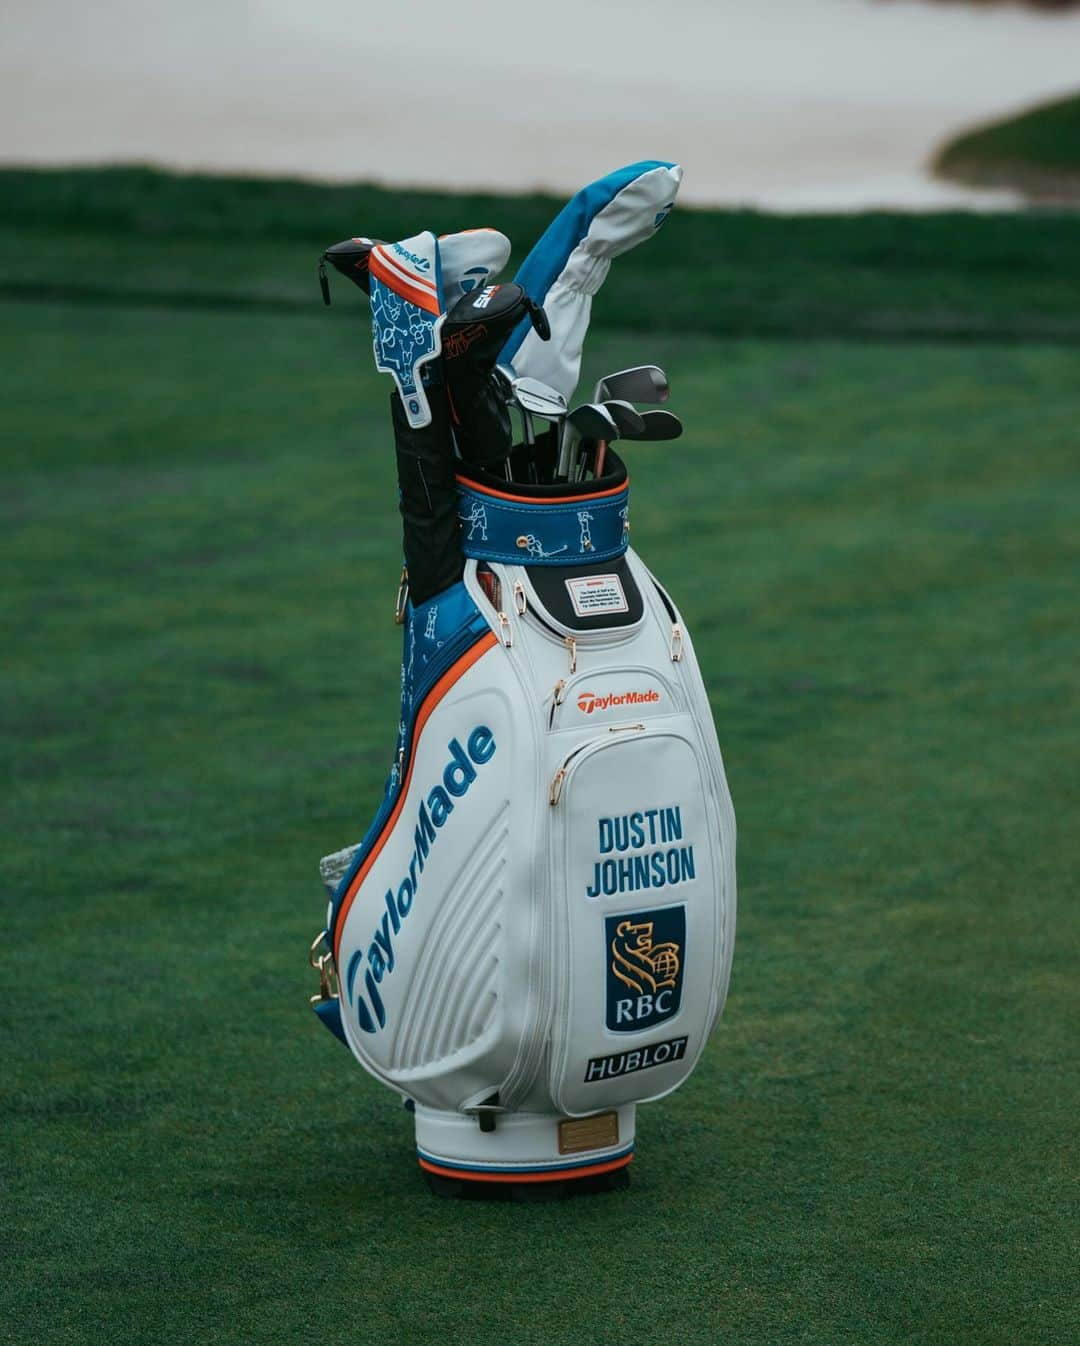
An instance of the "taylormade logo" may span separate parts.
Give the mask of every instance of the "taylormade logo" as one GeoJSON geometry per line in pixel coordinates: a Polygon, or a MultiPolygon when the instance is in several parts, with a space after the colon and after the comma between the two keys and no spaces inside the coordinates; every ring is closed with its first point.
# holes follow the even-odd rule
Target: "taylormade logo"
{"type": "Polygon", "coordinates": [[[421,884],[421,878],[431,850],[456,806],[455,801],[463,799],[477,778],[477,769],[491,760],[497,750],[494,735],[487,726],[477,725],[467,738],[467,751],[456,737],[448,743],[449,760],[442,773],[441,781],[430,788],[418,807],[411,859],[406,872],[396,885],[388,888],[384,894],[382,914],[374,928],[367,948],[359,947],[349,959],[344,978],[345,991],[362,1031],[371,1034],[386,1026],[387,1014],[379,988],[385,977],[392,975],[397,965],[396,939],[409,916],[421,884]],[[364,995],[360,988],[362,967],[364,995]]]}
{"type": "Polygon", "coordinates": [[[601,712],[620,707],[655,703],[660,700],[660,693],[654,689],[648,689],[644,691],[629,691],[622,694],[611,693],[600,696],[583,690],[578,696],[577,703],[579,710],[586,714],[601,712]]]}
{"type": "Polygon", "coordinates": [[[413,253],[404,248],[400,244],[396,242],[392,244],[393,253],[406,260],[419,271],[429,271],[431,267],[430,260],[413,253]]]}

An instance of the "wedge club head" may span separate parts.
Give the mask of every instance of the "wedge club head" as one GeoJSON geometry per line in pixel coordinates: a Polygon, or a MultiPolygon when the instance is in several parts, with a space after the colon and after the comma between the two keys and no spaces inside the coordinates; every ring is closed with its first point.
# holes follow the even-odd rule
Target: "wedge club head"
{"type": "Polygon", "coordinates": [[[622,438],[626,439],[657,442],[677,439],[683,433],[683,424],[677,415],[664,410],[653,410],[640,413],[643,429],[639,432],[624,432],[622,438]]]}
{"type": "Polygon", "coordinates": [[[644,431],[644,423],[642,415],[626,400],[609,398],[602,403],[604,409],[608,412],[618,429],[618,437],[637,437],[644,431]]]}

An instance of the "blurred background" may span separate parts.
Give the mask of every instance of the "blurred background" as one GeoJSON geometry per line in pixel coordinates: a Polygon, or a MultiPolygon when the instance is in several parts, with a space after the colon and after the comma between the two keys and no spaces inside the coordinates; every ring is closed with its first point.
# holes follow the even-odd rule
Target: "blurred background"
{"type": "Polygon", "coordinates": [[[932,176],[928,170],[945,140],[972,124],[1006,117],[1031,104],[1077,93],[1080,10],[1075,4],[922,3],[918,0],[726,0],[578,5],[569,0],[500,11],[478,0],[447,6],[420,2],[385,11],[340,0],[327,0],[315,11],[281,0],[148,7],[130,0],[79,8],[63,0],[9,0],[1,21],[4,78],[0,98],[0,153],[10,162],[59,164],[130,161],[180,168],[473,189],[571,192],[607,165],[658,155],[689,164],[683,200],[788,210],[997,206],[1017,203],[1017,180],[970,172],[932,176]],[[959,190],[957,179],[1000,191],[959,190]]]}
{"type": "Polygon", "coordinates": [[[250,2],[177,6],[8,0],[0,16],[0,396],[4,816],[0,1172],[4,1206],[0,1337],[37,1343],[282,1342],[627,1342],[646,1324],[675,1342],[1054,1343],[1075,1340],[1077,717],[1077,448],[1080,402],[1080,6],[877,0],[680,0],[521,7],[250,2]],[[581,387],[613,368],[654,361],[667,367],[684,438],[630,451],[635,546],[678,600],[697,644],[739,816],[740,920],[729,1009],[701,1065],[679,1094],[642,1111],[630,1192],[551,1208],[436,1204],[416,1176],[409,1120],[313,1021],[306,952],[325,915],[317,858],[362,836],[380,798],[397,727],[399,536],[385,380],[373,371],[366,300],[342,282],[324,310],[314,266],[336,240],[495,225],[523,256],[572,190],[646,156],[684,164],[682,201],[658,237],[617,261],[595,303],[581,387]]]}

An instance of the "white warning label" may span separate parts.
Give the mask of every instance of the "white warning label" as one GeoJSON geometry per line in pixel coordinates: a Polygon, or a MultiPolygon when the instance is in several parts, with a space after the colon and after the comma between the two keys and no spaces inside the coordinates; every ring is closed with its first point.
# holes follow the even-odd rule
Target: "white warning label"
{"type": "Polygon", "coordinates": [[[569,578],[565,580],[575,613],[580,617],[627,612],[629,608],[621,582],[617,574],[569,578]]]}

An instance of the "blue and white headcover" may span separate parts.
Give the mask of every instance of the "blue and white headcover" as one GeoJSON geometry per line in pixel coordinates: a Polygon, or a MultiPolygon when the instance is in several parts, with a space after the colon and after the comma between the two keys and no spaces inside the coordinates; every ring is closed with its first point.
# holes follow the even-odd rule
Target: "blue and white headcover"
{"type": "Polygon", "coordinates": [[[432,415],[422,380],[422,368],[437,358],[441,351],[440,329],[444,320],[439,244],[434,234],[430,230],[400,242],[378,244],[371,250],[369,264],[373,343],[376,369],[391,374],[397,384],[410,427],[421,428],[431,423],[432,415]]]}
{"type": "Polygon", "coordinates": [[[578,382],[583,344],[590,318],[592,298],[606,279],[612,260],[653,235],[663,224],[674,205],[682,177],[682,167],[671,162],[649,160],[626,166],[583,188],[563,208],[523,262],[514,279],[545,309],[551,329],[551,341],[542,342],[526,320],[517,327],[502,350],[500,362],[511,365],[517,375],[538,378],[570,398],[578,382]]]}
{"type": "Polygon", "coordinates": [[[408,422],[415,429],[431,423],[431,413],[423,380],[423,369],[441,354],[441,329],[446,313],[462,295],[488,283],[505,265],[510,253],[510,241],[495,229],[480,228],[436,237],[429,230],[400,242],[376,244],[371,250],[368,263],[375,362],[378,371],[392,374],[399,390],[408,422]]]}
{"type": "Polygon", "coordinates": [[[439,236],[444,310],[449,311],[462,296],[476,289],[482,289],[499,275],[509,259],[512,245],[506,235],[492,228],[482,227],[439,236]]]}

